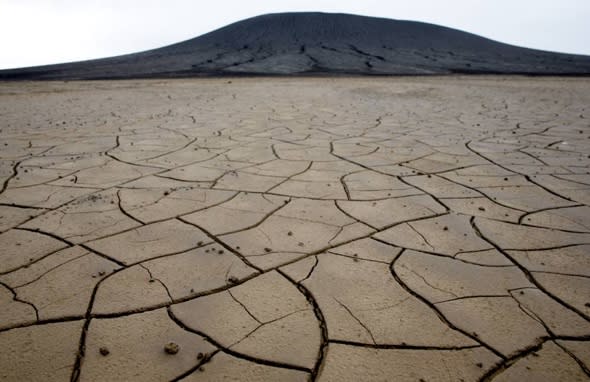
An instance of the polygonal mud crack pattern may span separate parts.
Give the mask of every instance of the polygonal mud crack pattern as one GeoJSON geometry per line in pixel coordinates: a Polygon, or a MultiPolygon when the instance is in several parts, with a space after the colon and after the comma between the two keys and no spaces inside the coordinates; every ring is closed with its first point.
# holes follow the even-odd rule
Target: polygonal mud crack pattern
{"type": "Polygon", "coordinates": [[[1,84],[0,103],[2,150],[0,154],[0,328],[0,380],[114,380],[136,381],[201,380],[442,381],[587,380],[590,376],[590,216],[590,83],[586,79],[450,78],[231,79],[1,84]]]}
{"type": "Polygon", "coordinates": [[[246,354],[252,357],[309,371],[313,368],[321,343],[320,329],[311,305],[292,283],[276,272],[272,271],[228,290],[172,306],[171,311],[178,320],[191,329],[210,335],[211,339],[233,353],[246,354]]]}

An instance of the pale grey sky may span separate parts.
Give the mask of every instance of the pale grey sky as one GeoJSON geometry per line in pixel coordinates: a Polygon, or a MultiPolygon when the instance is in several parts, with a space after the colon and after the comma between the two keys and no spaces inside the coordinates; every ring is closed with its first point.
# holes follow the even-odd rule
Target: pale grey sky
{"type": "Polygon", "coordinates": [[[191,0],[0,0],[0,68],[8,68],[55,63],[110,56],[147,50],[195,37],[241,19],[266,13],[297,11],[339,12],[408,20],[424,21],[464,30],[503,42],[532,48],[590,55],[590,0],[353,0],[268,0],[264,1],[216,0],[201,1],[191,0]]]}

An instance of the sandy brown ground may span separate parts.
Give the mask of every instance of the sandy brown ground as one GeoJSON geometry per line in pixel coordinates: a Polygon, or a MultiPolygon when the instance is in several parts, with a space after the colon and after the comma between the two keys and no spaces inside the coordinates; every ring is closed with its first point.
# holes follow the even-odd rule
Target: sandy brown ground
{"type": "Polygon", "coordinates": [[[574,381],[590,379],[590,79],[474,77],[425,78],[245,79],[97,82],[0,83],[0,381],[231,381],[574,381]]]}

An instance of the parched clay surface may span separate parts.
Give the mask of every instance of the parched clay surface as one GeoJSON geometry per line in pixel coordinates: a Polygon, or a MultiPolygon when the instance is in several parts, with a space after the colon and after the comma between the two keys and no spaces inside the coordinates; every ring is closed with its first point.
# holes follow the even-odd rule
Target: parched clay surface
{"type": "Polygon", "coordinates": [[[398,78],[243,78],[101,82],[0,83],[0,381],[457,381],[590,380],[590,83],[589,79],[492,77],[398,78]]]}

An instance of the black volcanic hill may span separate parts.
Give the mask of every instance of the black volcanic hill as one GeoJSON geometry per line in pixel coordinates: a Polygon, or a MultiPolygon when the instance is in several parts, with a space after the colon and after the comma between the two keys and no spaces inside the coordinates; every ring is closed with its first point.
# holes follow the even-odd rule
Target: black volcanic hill
{"type": "Polygon", "coordinates": [[[0,71],[0,79],[89,79],[237,75],[351,74],[378,75],[475,73],[522,74],[590,74],[590,56],[561,54],[516,47],[457,30],[430,24],[342,14],[308,13],[284,13],[259,16],[238,22],[196,38],[154,50],[110,58],[63,64],[0,71]]]}

